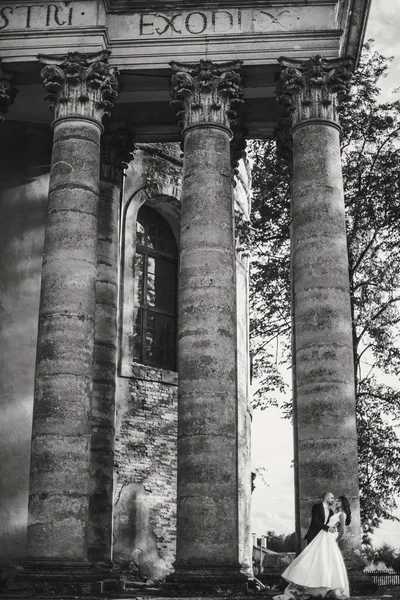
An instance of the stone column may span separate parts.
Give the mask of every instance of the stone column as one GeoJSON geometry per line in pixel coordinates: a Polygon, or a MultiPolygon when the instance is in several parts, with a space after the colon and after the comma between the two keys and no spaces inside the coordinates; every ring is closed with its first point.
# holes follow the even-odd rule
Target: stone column
{"type": "Polygon", "coordinates": [[[119,216],[124,170],[132,158],[133,144],[126,125],[118,122],[106,127],[101,142],[100,184],[98,224],[98,251],[96,299],[93,390],[91,408],[91,444],[90,477],[89,520],[89,544],[88,559],[112,564],[113,487],[114,459],[115,410],[117,336],[118,278],[119,252],[119,216]]]}
{"type": "Polygon", "coordinates": [[[53,578],[54,570],[59,581],[86,579],[88,567],[89,478],[91,433],[91,395],[92,391],[96,284],[97,278],[97,229],[98,213],[101,123],[103,115],[108,113],[117,96],[117,80],[108,62],[108,51],[92,55],[68,54],[65,58],[41,57],[41,62],[46,64],[42,72],[47,97],[55,114],[53,125],[54,135],[43,259],[34,399],[27,551],[30,569],[37,565],[38,579],[53,578]]]}
{"type": "Polygon", "coordinates": [[[349,498],[352,510],[352,522],[348,533],[341,546],[349,569],[358,567],[361,547],[353,353],[347,245],[343,187],[339,139],[340,133],[337,111],[337,93],[346,91],[350,80],[349,60],[341,59],[327,60],[317,57],[305,62],[282,58],[279,94],[282,101],[289,107],[292,117],[293,158],[291,248],[292,256],[292,296],[294,319],[294,399],[297,487],[301,532],[303,538],[309,524],[312,504],[318,501],[323,491],[332,491],[336,496],[344,495],[349,498]]]}
{"type": "Polygon", "coordinates": [[[246,578],[240,574],[238,512],[238,448],[237,343],[234,218],[231,180],[230,150],[232,103],[240,101],[241,92],[238,62],[215,65],[207,60],[195,65],[173,64],[172,94],[182,119],[184,146],[180,264],[178,362],[178,466],[177,553],[173,581],[185,586],[189,594],[200,587],[211,589],[226,585],[233,586],[246,578]]]}

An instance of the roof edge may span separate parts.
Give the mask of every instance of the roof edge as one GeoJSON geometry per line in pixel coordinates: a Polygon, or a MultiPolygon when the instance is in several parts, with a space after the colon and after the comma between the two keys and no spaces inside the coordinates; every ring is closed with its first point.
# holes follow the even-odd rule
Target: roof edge
{"type": "Polygon", "coordinates": [[[354,68],[357,68],[359,61],[364,41],[365,33],[372,0],[352,0],[351,9],[349,12],[348,25],[346,29],[343,47],[342,48],[342,55],[352,56],[354,59],[354,68]]]}

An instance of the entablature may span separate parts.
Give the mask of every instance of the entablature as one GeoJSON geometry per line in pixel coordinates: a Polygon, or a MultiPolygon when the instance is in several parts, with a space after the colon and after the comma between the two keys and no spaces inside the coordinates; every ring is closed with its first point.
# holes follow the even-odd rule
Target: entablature
{"type": "Polygon", "coordinates": [[[229,60],[242,60],[248,64],[273,64],[281,54],[286,53],[295,58],[306,58],[315,53],[332,58],[346,54],[357,57],[363,36],[370,0],[295,0],[283,2],[276,0],[243,0],[239,3],[234,0],[206,1],[181,0],[162,2],[155,0],[145,3],[140,0],[99,0],[30,1],[21,0],[0,0],[0,56],[8,62],[23,60],[34,61],[39,53],[62,54],[79,48],[83,52],[92,52],[104,49],[111,50],[113,63],[124,68],[159,68],[168,65],[170,60],[192,60],[195,56],[218,61],[229,60]]]}
{"type": "Polygon", "coordinates": [[[278,69],[278,59],[282,56],[303,60],[318,54],[326,58],[335,58],[348,54],[358,57],[371,0],[229,0],[167,0],[162,2],[158,0],[0,0],[0,57],[3,65],[14,77],[14,84],[21,90],[7,116],[12,119],[47,122],[51,116],[42,109],[41,98],[43,94],[38,55],[64,56],[69,52],[93,53],[109,49],[111,65],[119,68],[122,90],[114,110],[118,117],[133,123],[141,141],[168,140],[179,139],[173,113],[169,108],[170,61],[193,63],[201,59],[221,62],[238,60],[243,62],[242,73],[244,77],[245,97],[244,115],[251,137],[269,137],[276,121],[283,111],[275,100],[275,76],[278,69]],[[158,131],[155,139],[152,130],[158,131]]]}

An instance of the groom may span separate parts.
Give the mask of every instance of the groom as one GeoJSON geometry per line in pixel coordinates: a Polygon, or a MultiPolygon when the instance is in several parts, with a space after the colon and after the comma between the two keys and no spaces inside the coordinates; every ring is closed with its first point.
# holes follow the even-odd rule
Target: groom
{"type": "Polygon", "coordinates": [[[308,545],[316,537],[321,530],[333,533],[335,532],[335,527],[330,527],[326,524],[331,516],[334,514],[332,508],[335,500],[333,494],[330,492],[325,492],[320,503],[313,505],[312,510],[311,524],[305,538],[308,545]]]}

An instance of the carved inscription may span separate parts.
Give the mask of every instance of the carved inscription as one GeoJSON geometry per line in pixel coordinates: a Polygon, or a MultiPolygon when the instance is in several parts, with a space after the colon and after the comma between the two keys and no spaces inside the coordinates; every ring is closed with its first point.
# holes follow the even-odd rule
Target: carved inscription
{"type": "MultiPolygon", "coordinates": [[[[310,21],[310,15],[320,28],[320,17],[314,19],[314,13],[303,7],[296,10],[284,9],[274,9],[261,6],[250,8],[236,8],[224,7],[212,9],[198,8],[171,11],[167,10],[119,15],[110,14],[107,18],[108,29],[111,40],[135,40],[149,42],[160,40],[187,38],[200,38],[221,36],[236,36],[247,34],[286,32],[304,27],[314,26],[310,21]]],[[[322,17],[327,24],[329,20],[324,13],[322,17]]]]}
{"type": "MultiPolygon", "coordinates": [[[[310,14],[303,7],[294,12],[288,9],[278,10],[260,7],[247,9],[234,8],[198,9],[175,11],[132,13],[121,15],[108,14],[105,23],[112,39],[131,39],[154,40],[160,38],[195,37],[219,35],[237,35],[245,33],[281,32],[310,26],[303,19],[310,14]]],[[[97,0],[66,0],[50,2],[2,5],[0,9],[0,31],[19,31],[61,29],[92,26],[98,24],[99,14],[97,0]]],[[[322,22],[322,18],[318,18],[318,23],[322,22]]],[[[329,21],[324,14],[325,22],[329,21]]]]}
{"type": "Polygon", "coordinates": [[[169,14],[159,12],[149,13],[139,15],[139,37],[164,36],[202,35],[232,33],[239,33],[245,31],[262,31],[270,28],[283,29],[288,29],[292,27],[289,10],[278,11],[276,14],[262,10],[253,10],[249,20],[249,12],[238,9],[225,10],[221,9],[209,11],[194,10],[190,12],[180,12],[169,14]]]}
{"type": "Polygon", "coordinates": [[[139,15],[139,36],[162,36],[166,34],[191,35],[199,35],[207,33],[228,33],[236,29],[241,30],[242,20],[242,11],[238,9],[233,11],[223,10],[218,10],[207,12],[197,11],[176,13],[172,15],[168,15],[161,13],[151,13],[139,15]]]}
{"type": "Polygon", "coordinates": [[[272,13],[261,10],[260,14],[264,15],[270,19],[270,21],[267,26],[268,27],[272,25],[276,24],[282,27],[283,28],[285,28],[285,26],[282,22],[284,14],[290,14],[290,10],[285,10],[280,12],[276,15],[273,15],[272,13]]]}
{"type": "Polygon", "coordinates": [[[38,4],[12,4],[0,7],[0,31],[15,30],[42,30],[64,28],[82,25],[87,25],[93,18],[93,2],[84,3],[71,0],[67,0],[63,2],[58,2],[38,4]]]}

